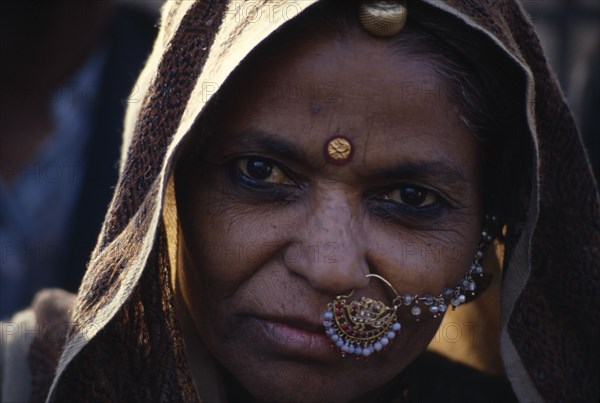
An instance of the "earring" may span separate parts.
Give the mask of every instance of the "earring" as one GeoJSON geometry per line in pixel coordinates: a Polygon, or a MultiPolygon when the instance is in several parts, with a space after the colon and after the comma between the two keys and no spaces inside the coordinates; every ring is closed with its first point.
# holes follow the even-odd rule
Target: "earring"
{"type": "Polygon", "coordinates": [[[333,303],[328,304],[328,309],[325,313],[325,319],[323,323],[326,329],[326,333],[343,356],[350,354],[367,357],[374,352],[383,350],[395,337],[401,326],[397,319],[396,311],[402,304],[401,298],[392,285],[384,278],[376,274],[369,274],[365,277],[372,277],[380,280],[390,287],[396,296],[393,300],[391,307],[381,302],[363,296],[357,301],[347,302],[354,292],[354,289],[347,295],[341,295],[336,297],[333,303]]]}
{"type": "Polygon", "coordinates": [[[454,309],[458,306],[466,302],[466,295],[475,296],[475,291],[477,287],[476,278],[484,277],[482,264],[483,252],[486,246],[492,241],[499,230],[499,225],[495,216],[485,215],[485,221],[484,228],[481,233],[481,239],[471,265],[459,284],[452,288],[446,287],[438,296],[405,294],[401,296],[388,280],[376,274],[369,274],[365,276],[379,279],[392,289],[395,295],[391,306],[387,306],[383,302],[364,297],[357,301],[346,301],[353,295],[354,289],[347,295],[336,296],[333,303],[328,304],[328,309],[325,313],[323,323],[327,335],[343,356],[350,354],[367,357],[373,353],[381,351],[392,342],[401,328],[401,324],[397,320],[397,311],[402,306],[410,307],[411,314],[418,321],[423,310],[427,310],[436,318],[443,315],[449,305],[454,309]]]}

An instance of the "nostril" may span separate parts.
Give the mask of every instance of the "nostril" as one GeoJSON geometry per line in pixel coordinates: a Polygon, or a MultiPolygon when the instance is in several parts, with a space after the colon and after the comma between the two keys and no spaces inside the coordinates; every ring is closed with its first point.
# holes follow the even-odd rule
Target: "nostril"
{"type": "Polygon", "coordinates": [[[324,241],[313,243],[297,243],[288,245],[283,252],[283,262],[287,269],[303,278],[315,289],[327,294],[336,295],[343,291],[355,288],[362,288],[368,285],[368,280],[365,276],[368,272],[368,266],[364,258],[364,254],[357,248],[345,249],[337,243],[324,241]]]}
{"type": "Polygon", "coordinates": [[[327,294],[334,296],[351,293],[354,290],[359,290],[365,288],[368,284],[363,285],[355,281],[348,279],[344,281],[331,281],[331,275],[329,281],[324,281],[318,278],[308,278],[309,283],[313,289],[315,289],[327,294]]]}

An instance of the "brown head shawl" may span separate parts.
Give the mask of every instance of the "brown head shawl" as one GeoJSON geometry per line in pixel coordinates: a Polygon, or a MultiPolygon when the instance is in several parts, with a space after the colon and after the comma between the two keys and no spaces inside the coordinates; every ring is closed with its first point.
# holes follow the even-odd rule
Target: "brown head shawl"
{"type": "MultiPolygon", "coordinates": [[[[277,28],[313,4],[314,0],[288,1],[180,0],[167,2],[163,10],[160,33],[151,56],[136,85],[139,103],[128,106],[120,178],[97,245],[80,289],[72,319],[73,324],[49,391],[50,383],[38,382],[34,387],[37,399],[48,393],[48,401],[110,400],[117,401],[199,401],[191,377],[175,317],[168,248],[169,209],[165,207],[175,153],[208,101],[242,59],[277,28]]],[[[509,380],[521,401],[595,401],[599,395],[599,369],[600,309],[598,296],[600,251],[599,203],[594,180],[575,125],[529,21],[520,5],[513,0],[414,0],[409,7],[438,12],[445,20],[460,24],[482,39],[517,72],[518,102],[523,104],[524,137],[531,150],[523,163],[523,173],[529,178],[520,207],[508,221],[501,302],[501,353],[509,380]]]]}

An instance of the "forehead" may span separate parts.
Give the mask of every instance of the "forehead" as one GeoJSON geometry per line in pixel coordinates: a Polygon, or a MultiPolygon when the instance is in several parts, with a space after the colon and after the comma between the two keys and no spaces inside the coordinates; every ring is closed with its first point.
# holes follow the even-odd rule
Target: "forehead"
{"type": "Polygon", "coordinates": [[[425,159],[443,159],[459,166],[475,166],[478,158],[478,142],[464,123],[460,109],[448,99],[446,83],[436,74],[435,65],[423,57],[392,49],[387,41],[370,37],[365,34],[356,33],[346,41],[322,36],[295,43],[274,55],[243,65],[225,89],[219,108],[225,113],[219,120],[219,144],[238,143],[242,136],[261,132],[293,144],[310,159],[323,160],[323,146],[332,136],[342,135],[351,140],[355,151],[351,166],[361,165],[376,168],[401,160],[409,162],[425,159]]]}

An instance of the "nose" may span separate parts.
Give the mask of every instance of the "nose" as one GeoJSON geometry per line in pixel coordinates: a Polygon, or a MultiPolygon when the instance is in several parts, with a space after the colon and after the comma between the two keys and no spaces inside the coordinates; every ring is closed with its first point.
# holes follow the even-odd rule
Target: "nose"
{"type": "Polygon", "coordinates": [[[352,197],[342,189],[327,191],[325,195],[316,198],[309,203],[304,219],[298,227],[293,241],[289,244],[284,253],[284,260],[287,267],[290,271],[306,279],[314,289],[327,294],[336,295],[348,290],[366,287],[370,281],[364,276],[370,272],[366,258],[366,238],[360,216],[360,204],[352,202],[352,197]]]}

